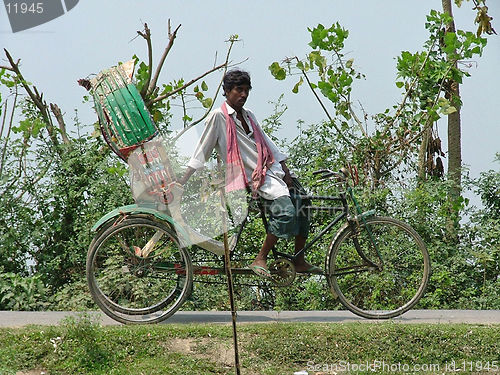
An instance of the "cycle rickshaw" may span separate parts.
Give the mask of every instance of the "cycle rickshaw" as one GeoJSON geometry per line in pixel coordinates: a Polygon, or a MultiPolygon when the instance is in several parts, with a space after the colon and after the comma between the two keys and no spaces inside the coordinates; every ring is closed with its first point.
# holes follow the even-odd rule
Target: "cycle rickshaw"
{"type": "MultiPolygon", "coordinates": [[[[108,316],[122,323],[156,323],[168,318],[180,308],[192,291],[193,275],[224,275],[223,244],[192,229],[184,220],[181,208],[182,188],[174,182],[175,177],[162,141],[132,80],[133,61],[102,72],[90,81],[81,82],[93,94],[102,132],[110,147],[129,164],[138,176],[137,181],[150,181],[147,194],[155,199],[117,208],[100,219],[92,229],[96,234],[88,250],[86,270],[88,283],[94,301],[108,316]],[[205,265],[191,262],[193,249],[211,252],[218,261],[205,265]]],[[[373,319],[385,319],[397,316],[411,309],[424,293],[430,275],[430,260],[425,244],[415,230],[405,223],[392,218],[376,216],[375,211],[362,212],[349,183],[349,172],[344,169],[338,172],[325,169],[316,172],[322,181],[330,181],[343,187],[337,196],[304,194],[303,199],[322,204],[308,204],[307,210],[323,212],[331,216],[320,231],[306,245],[302,251],[306,251],[340,222],[345,222],[333,237],[325,254],[324,272],[320,277],[325,277],[332,292],[347,309],[360,316],[373,319]]],[[[293,262],[294,256],[273,249],[272,255],[274,260],[270,265],[271,283],[283,287],[292,284],[296,276],[293,262]]],[[[230,240],[231,251],[235,249],[248,221],[243,217],[230,240]]],[[[254,275],[250,268],[234,266],[231,270],[233,275],[254,275]]],[[[260,210],[265,225],[265,216],[257,201],[250,201],[250,209],[260,210]]]]}

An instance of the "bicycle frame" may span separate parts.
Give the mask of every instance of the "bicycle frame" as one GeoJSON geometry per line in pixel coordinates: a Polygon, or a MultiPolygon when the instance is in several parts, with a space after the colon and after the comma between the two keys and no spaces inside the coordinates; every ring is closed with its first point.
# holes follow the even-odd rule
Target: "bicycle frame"
{"type": "MultiPolygon", "coordinates": [[[[346,191],[341,193],[337,196],[319,195],[300,195],[300,199],[314,201],[338,202],[341,205],[315,205],[313,204],[303,207],[309,215],[312,211],[341,212],[334,219],[329,222],[324,228],[305,244],[304,248],[294,254],[289,254],[279,251],[275,248],[272,249],[272,256],[276,259],[281,257],[293,261],[306,252],[326,234],[331,231],[334,226],[341,221],[345,220],[349,226],[359,226],[359,218],[366,225],[365,217],[373,215],[375,211],[368,211],[363,213],[360,206],[354,195],[352,188],[347,186],[346,191]],[[348,198],[352,201],[357,215],[351,216],[349,211],[348,198]]],[[[175,226],[177,230],[184,228],[176,223],[171,217],[159,212],[153,208],[134,205],[130,205],[116,209],[104,217],[94,226],[93,230],[97,231],[104,223],[123,215],[139,213],[153,215],[162,221],[166,221],[175,226]]],[[[216,268],[204,266],[194,266],[194,273],[200,275],[213,275],[223,273],[225,268],[216,268]]],[[[354,238],[354,243],[360,258],[364,260],[369,267],[381,267],[371,261],[364,253],[356,238],[354,238]]],[[[237,228],[234,248],[236,248],[244,229],[247,219],[245,219],[237,228]]],[[[257,201],[263,225],[267,230],[267,222],[265,212],[263,206],[257,201]]],[[[247,268],[232,268],[233,274],[253,274],[253,271],[247,268]]],[[[381,259],[375,239],[369,230],[372,245],[374,245],[380,260],[381,259]]]]}
{"type": "Polygon", "coordinates": [[[326,201],[341,202],[343,206],[317,206],[311,205],[304,208],[309,212],[312,210],[317,211],[342,212],[337,216],[322,229],[319,233],[315,235],[313,239],[307,242],[302,250],[293,255],[280,252],[273,248],[273,253],[276,257],[279,256],[291,260],[293,260],[300,256],[311,247],[340,221],[348,217],[349,210],[346,197],[344,193],[341,193],[340,196],[327,196],[305,195],[300,196],[301,199],[318,200],[326,201]]]}
{"type": "MultiPolygon", "coordinates": [[[[348,186],[346,192],[342,192],[337,196],[311,195],[300,195],[299,197],[304,200],[314,200],[334,202],[340,202],[341,206],[322,206],[310,205],[303,208],[309,213],[315,211],[341,212],[331,221],[317,234],[309,241],[305,245],[303,249],[293,255],[278,251],[275,247],[272,250],[272,254],[275,259],[280,258],[284,258],[293,261],[303,254],[336,225],[340,221],[345,220],[349,226],[355,227],[359,226],[359,218],[366,227],[366,217],[371,216],[375,214],[375,210],[363,212],[357,200],[354,195],[352,188],[348,186]],[[348,202],[348,197],[354,204],[356,215],[351,218],[348,202]]],[[[366,263],[363,267],[373,268],[374,267],[380,269],[382,265],[378,265],[368,258],[362,249],[356,237],[352,239],[359,257],[366,263]]],[[[375,248],[379,259],[383,263],[376,241],[369,228],[367,228],[370,238],[372,244],[375,248]]],[[[246,268],[235,268],[231,271],[236,274],[252,274],[253,272],[246,268]]],[[[260,212],[264,227],[267,229],[267,221],[263,207],[259,204],[260,212]]],[[[237,231],[236,244],[237,244],[245,226],[246,220],[244,220],[237,231]]],[[[363,270],[358,269],[350,272],[358,272],[363,270]]]]}

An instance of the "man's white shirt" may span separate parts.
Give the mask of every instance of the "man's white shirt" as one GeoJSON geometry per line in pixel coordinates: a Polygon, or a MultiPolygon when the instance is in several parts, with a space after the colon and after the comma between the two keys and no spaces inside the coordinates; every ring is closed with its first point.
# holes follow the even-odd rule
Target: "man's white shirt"
{"type": "MultiPolygon", "coordinates": [[[[255,125],[260,129],[266,142],[270,148],[275,160],[272,166],[267,171],[263,185],[256,192],[265,199],[273,200],[281,196],[289,196],[289,191],[287,186],[283,179],[285,174],[281,166],[280,162],[285,160],[289,157],[280,151],[273,141],[262,130],[257,120],[251,111],[243,109],[242,112],[243,117],[250,129],[250,133],[248,135],[243,127],[241,122],[237,119],[235,110],[226,103],[228,113],[233,119],[236,125],[237,137],[239,149],[247,178],[250,182],[253,170],[256,168],[258,157],[257,148],[250,121],[250,117],[255,125]]],[[[226,119],[221,109],[217,108],[208,115],[204,130],[199,140],[195,150],[188,164],[189,167],[197,170],[202,168],[215,148],[222,159],[226,164],[227,153],[226,119]]]]}

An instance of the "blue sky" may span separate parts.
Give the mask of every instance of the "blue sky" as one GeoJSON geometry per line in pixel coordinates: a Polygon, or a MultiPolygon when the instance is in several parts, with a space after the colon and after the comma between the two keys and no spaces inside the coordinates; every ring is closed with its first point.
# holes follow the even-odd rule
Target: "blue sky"
{"type": "MultiPolygon", "coordinates": [[[[346,47],[357,69],[366,75],[366,79],[357,83],[352,97],[371,115],[393,106],[400,96],[395,84],[395,58],[403,50],[415,51],[420,49],[426,37],[425,17],[432,8],[440,10],[441,0],[397,0],[371,1],[317,0],[310,2],[291,0],[244,1],[240,0],[201,1],[187,0],[105,0],[82,0],[68,13],[50,22],[22,32],[12,33],[4,6],[0,10],[0,46],[8,49],[15,58],[21,58],[24,76],[43,91],[48,102],[55,102],[64,110],[67,124],[74,116],[73,109],[78,108],[81,120],[85,123],[95,122],[95,116],[89,104],[82,104],[84,90],[76,84],[76,80],[130,58],[135,54],[146,59],[146,45],[136,33],[146,21],[153,33],[155,59],[159,58],[167,42],[167,22],[170,18],[173,27],[182,24],[173,49],[167,60],[160,82],[165,82],[182,77],[188,80],[213,66],[216,54],[221,62],[228,45],[224,42],[231,34],[238,34],[242,40],[234,47],[233,62],[249,59],[240,66],[252,74],[253,88],[247,105],[262,119],[272,114],[273,105],[269,103],[285,93],[284,102],[290,107],[283,119],[285,125],[280,134],[283,138],[295,135],[298,118],[310,125],[324,118],[321,110],[309,93],[303,92],[295,95],[290,92],[294,82],[274,80],[267,69],[270,64],[289,56],[303,56],[308,50],[309,35],[306,29],[321,23],[328,26],[337,21],[351,32],[346,47]]],[[[493,160],[496,152],[500,152],[500,121],[498,116],[500,77],[497,66],[500,59],[500,36],[490,36],[483,56],[474,61],[470,70],[472,77],[467,78],[461,89],[464,105],[462,114],[463,130],[463,162],[470,167],[471,174],[474,178],[481,171],[499,167],[493,160]]],[[[475,30],[473,22],[475,16],[468,2],[455,12],[457,28],[475,30]]],[[[490,13],[494,18],[494,23],[500,19],[500,3],[496,0],[490,0],[490,13]]],[[[441,122],[439,133],[444,142],[446,138],[446,123],[441,122]]],[[[0,65],[6,65],[2,50],[0,65]]],[[[207,81],[213,86],[218,76],[207,81]]]]}

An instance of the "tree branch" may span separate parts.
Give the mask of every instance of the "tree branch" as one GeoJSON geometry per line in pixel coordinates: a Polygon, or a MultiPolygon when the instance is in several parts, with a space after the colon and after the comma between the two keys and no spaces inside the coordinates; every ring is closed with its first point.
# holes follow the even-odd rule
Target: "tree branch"
{"type": "Polygon", "coordinates": [[[40,114],[47,125],[47,129],[50,137],[54,145],[57,146],[59,143],[55,134],[53,130],[53,126],[48,109],[47,104],[43,100],[43,94],[40,94],[35,86],[33,86],[33,91],[26,81],[21,73],[19,67],[19,59],[16,64],[8,51],[5,48],[4,50],[11,66],[13,72],[15,72],[20,83],[28,94],[31,99],[35,105],[38,109],[40,114]]]}
{"type": "MultiPolygon", "coordinates": [[[[7,132],[0,162],[0,177],[2,176],[3,172],[5,156],[10,135],[15,107],[17,99],[18,94],[17,91],[17,86],[16,89],[14,100],[14,104],[7,132]]],[[[0,136],[3,135],[4,127],[7,115],[7,100],[4,105],[4,112],[2,122],[2,126],[0,134],[0,136]]]]}
{"type": "Polygon", "coordinates": [[[47,110],[47,106],[43,102],[41,97],[35,87],[34,89],[35,91],[34,93],[26,82],[22,74],[19,69],[19,64],[20,60],[18,60],[16,64],[8,51],[5,48],[4,50],[13,70],[11,71],[15,72],[21,84],[24,88],[36,106],[39,110],[42,116],[48,125],[50,122],[48,116],[47,110]]]}
{"type": "MultiPolygon", "coordinates": [[[[330,115],[328,111],[319,97],[317,93],[312,86],[312,84],[309,79],[309,78],[306,73],[303,69],[300,69],[308,85],[308,86],[319,103],[326,115],[330,122],[337,132],[342,138],[349,146],[354,147],[354,144],[348,139],[344,136],[342,132],[337,126],[334,121],[334,120],[330,115]]],[[[295,57],[296,60],[299,61],[298,57],[295,57]]]]}
{"type": "Polygon", "coordinates": [[[196,82],[211,73],[222,68],[227,64],[223,63],[213,68],[199,76],[193,79],[187,83],[180,87],[176,89],[165,94],[159,96],[147,102],[147,106],[151,105],[152,104],[163,100],[183,90],[196,82]]]}
{"type": "Polygon", "coordinates": [[[229,60],[231,51],[233,46],[237,39],[233,38],[229,38],[230,45],[226,54],[226,58],[224,64],[224,70],[221,79],[214,95],[214,99],[210,107],[206,111],[203,116],[182,129],[173,139],[175,141],[187,131],[205,119],[212,109],[215,103],[215,100],[221,88],[223,83],[223,79],[226,73],[229,66],[229,60]]]}
{"type": "Polygon", "coordinates": [[[4,66],[0,66],[0,70],[4,70],[2,69],[8,70],[14,72],[14,69],[11,67],[4,66]]]}
{"type": "MultiPolygon", "coordinates": [[[[181,26],[180,23],[176,28],[173,33],[171,33],[170,20],[168,20],[168,30],[169,42],[160,60],[154,75],[151,80],[149,84],[149,88],[147,89],[146,96],[148,96],[152,94],[156,88],[157,83],[162,68],[165,60],[173,45],[178,31],[181,26]]],[[[150,75],[151,73],[153,71],[150,71],[150,75]]]]}
{"type": "Polygon", "coordinates": [[[147,23],[144,23],[144,32],[138,31],[136,32],[145,39],[147,43],[148,51],[148,77],[141,90],[140,94],[143,99],[145,98],[148,91],[148,89],[152,74],[153,56],[152,48],[151,33],[149,28],[148,27],[147,23]]]}
{"type": "Polygon", "coordinates": [[[68,145],[71,145],[71,142],[67,134],[66,127],[61,111],[57,104],[51,103],[50,108],[56,119],[59,125],[59,130],[60,128],[62,139],[63,137],[63,142],[68,145]]]}

